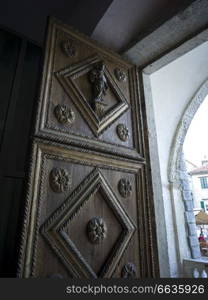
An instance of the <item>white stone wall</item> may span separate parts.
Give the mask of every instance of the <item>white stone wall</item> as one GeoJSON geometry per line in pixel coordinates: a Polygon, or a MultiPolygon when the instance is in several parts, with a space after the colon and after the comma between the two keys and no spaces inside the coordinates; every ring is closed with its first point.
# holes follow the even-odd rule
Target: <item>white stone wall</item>
{"type": "MultiPolygon", "coordinates": [[[[149,76],[154,117],[154,121],[150,110],[148,113],[149,130],[151,131],[153,120],[155,124],[157,139],[159,163],[161,178],[162,192],[165,214],[166,225],[168,244],[168,252],[171,277],[180,276],[180,263],[184,258],[188,258],[190,254],[187,238],[187,234],[185,226],[184,211],[184,207],[183,202],[180,198],[177,187],[173,193],[178,195],[171,195],[170,188],[170,184],[168,180],[168,175],[169,159],[177,127],[188,104],[194,95],[203,83],[208,77],[208,43],[206,42],[150,75],[144,75],[144,82],[149,76]]],[[[152,168],[154,173],[155,164],[152,160],[152,168]]],[[[146,93],[147,98],[151,96],[146,93]]]]}

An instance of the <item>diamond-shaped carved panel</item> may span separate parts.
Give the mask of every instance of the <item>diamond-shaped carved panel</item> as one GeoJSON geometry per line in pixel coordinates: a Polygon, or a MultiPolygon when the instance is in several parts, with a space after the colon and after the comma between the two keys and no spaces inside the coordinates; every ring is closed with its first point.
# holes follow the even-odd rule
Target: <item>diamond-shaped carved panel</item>
{"type": "MultiPolygon", "coordinates": [[[[58,256],[67,269],[72,272],[74,277],[85,278],[111,277],[136,228],[133,222],[124,210],[105,179],[99,170],[95,169],[88,176],[69,197],[59,209],[55,211],[41,227],[41,232],[44,237],[58,256]],[[94,244],[89,239],[87,232],[89,221],[94,219],[96,216],[98,220],[102,220],[101,225],[105,222],[104,233],[102,238],[98,244],[94,244]],[[94,264],[93,258],[99,256],[99,260],[94,264]],[[91,212],[88,215],[87,211],[91,212]],[[83,243],[85,246],[83,249],[83,243]]],[[[96,231],[97,235],[101,231],[96,231]]]]}
{"type": "Polygon", "coordinates": [[[115,244],[122,231],[122,227],[120,222],[114,214],[113,210],[109,206],[108,201],[105,201],[105,197],[102,186],[100,186],[85,204],[84,209],[80,209],[76,217],[71,220],[70,225],[67,226],[65,230],[73,241],[76,246],[80,251],[82,255],[97,275],[99,277],[102,272],[102,268],[104,264],[115,244]],[[102,220],[96,228],[96,223],[92,224],[94,220],[102,220]],[[76,233],[79,227],[79,234],[76,233]],[[103,225],[103,227],[99,226],[99,225],[103,225]]]}
{"type": "Polygon", "coordinates": [[[55,73],[56,77],[65,89],[69,96],[80,111],[96,137],[97,137],[128,109],[129,105],[127,100],[118,86],[102,59],[97,56],[87,59],[80,63],[75,64],[55,73]]]}

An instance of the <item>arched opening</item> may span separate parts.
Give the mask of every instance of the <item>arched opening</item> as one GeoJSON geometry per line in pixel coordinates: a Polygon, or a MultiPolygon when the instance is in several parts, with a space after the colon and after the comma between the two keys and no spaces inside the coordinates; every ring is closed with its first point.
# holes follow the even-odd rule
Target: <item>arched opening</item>
{"type": "Polygon", "coordinates": [[[195,218],[193,210],[191,190],[188,188],[189,182],[186,167],[183,157],[183,146],[186,134],[193,118],[208,93],[208,76],[207,69],[204,68],[207,63],[207,55],[208,43],[197,36],[148,66],[143,71],[144,91],[147,113],[148,128],[152,174],[154,198],[156,210],[157,222],[158,243],[161,262],[160,266],[164,273],[166,272],[163,262],[166,256],[170,273],[169,277],[184,277],[184,271],[183,265],[185,260],[194,260],[194,262],[201,260],[201,255],[196,230],[195,218]],[[162,247],[159,246],[163,243],[162,247]]]}
{"type": "MultiPolygon", "coordinates": [[[[208,214],[206,214],[206,194],[208,195],[208,185],[206,183],[208,172],[208,164],[207,159],[200,160],[208,153],[208,143],[206,146],[206,123],[208,126],[208,121],[206,115],[208,112],[208,80],[206,80],[200,87],[188,104],[177,127],[176,133],[173,140],[169,162],[169,178],[172,201],[176,203],[181,198],[184,204],[185,226],[188,239],[188,243],[190,251],[190,257],[194,260],[190,263],[185,260],[183,272],[193,277],[207,277],[207,272],[205,271],[203,262],[206,263],[208,256],[208,228],[207,224],[208,214]],[[197,263],[201,261],[202,264],[197,263]]],[[[178,244],[180,244],[180,233],[178,227],[178,244]]]]}
{"type": "Polygon", "coordinates": [[[208,151],[208,141],[206,137],[206,128],[208,128],[208,95],[207,95],[195,114],[188,129],[184,142],[183,146],[183,150],[186,168],[190,183],[190,191],[192,199],[193,211],[195,216],[196,222],[196,231],[199,242],[201,254],[202,257],[208,258],[208,161],[207,157],[208,151]]]}
{"type": "MultiPolygon", "coordinates": [[[[196,228],[195,215],[193,210],[197,208],[193,198],[192,183],[187,168],[188,162],[192,160],[191,157],[195,158],[195,162],[199,164],[200,149],[196,153],[194,150],[198,149],[199,144],[195,143],[194,146],[194,137],[196,133],[197,128],[201,122],[200,123],[200,118],[202,114],[204,108],[207,107],[208,100],[208,81],[205,81],[192,98],[188,104],[178,125],[174,139],[173,145],[170,157],[169,180],[171,184],[172,194],[174,189],[180,190],[182,199],[184,203],[184,208],[186,217],[185,218],[187,233],[191,255],[193,259],[201,257],[199,246],[197,233],[196,228]],[[192,142],[192,151],[190,148],[192,142]],[[184,157],[184,151],[186,155],[184,157]]],[[[201,143],[203,143],[201,135],[198,131],[198,143],[201,139],[201,143]]]]}

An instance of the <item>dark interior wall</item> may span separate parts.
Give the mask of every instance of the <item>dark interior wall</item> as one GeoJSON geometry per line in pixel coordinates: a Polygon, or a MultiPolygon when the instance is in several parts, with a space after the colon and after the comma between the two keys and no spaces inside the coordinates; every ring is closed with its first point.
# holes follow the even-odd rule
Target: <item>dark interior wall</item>
{"type": "Polygon", "coordinates": [[[17,1],[11,0],[1,1],[0,18],[0,25],[10,29],[20,34],[42,46],[44,41],[45,30],[48,16],[53,16],[72,26],[81,32],[90,35],[105,12],[113,0],[41,0],[19,0],[17,1]]]}
{"type": "Polygon", "coordinates": [[[42,50],[38,47],[30,42],[6,31],[0,29],[0,92],[1,96],[0,105],[0,196],[1,202],[0,211],[0,277],[15,277],[16,272],[19,234],[19,229],[21,222],[21,214],[23,213],[24,199],[24,184],[26,177],[28,153],[30,142],[30,134],[38,84],[41,54],[42,50]]]}

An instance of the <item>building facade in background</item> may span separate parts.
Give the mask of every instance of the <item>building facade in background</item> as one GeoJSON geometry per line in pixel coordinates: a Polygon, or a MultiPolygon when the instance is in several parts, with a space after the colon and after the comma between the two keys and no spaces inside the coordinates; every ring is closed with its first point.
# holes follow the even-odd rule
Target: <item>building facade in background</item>
{"type": "MultiPolygon", "coordinates": [[[[201,166],[193,168],[190,172],[189,170],[189,174],[191,177],[191,183],[193,196],[194,206],[194,210],[197,211],[203,210],[203,211],[208,213],[208,160],[205,158],[202,162],[201,166]]],[[[190,166],[190,161],[189,163],[189,168],[190,166]]]]}

